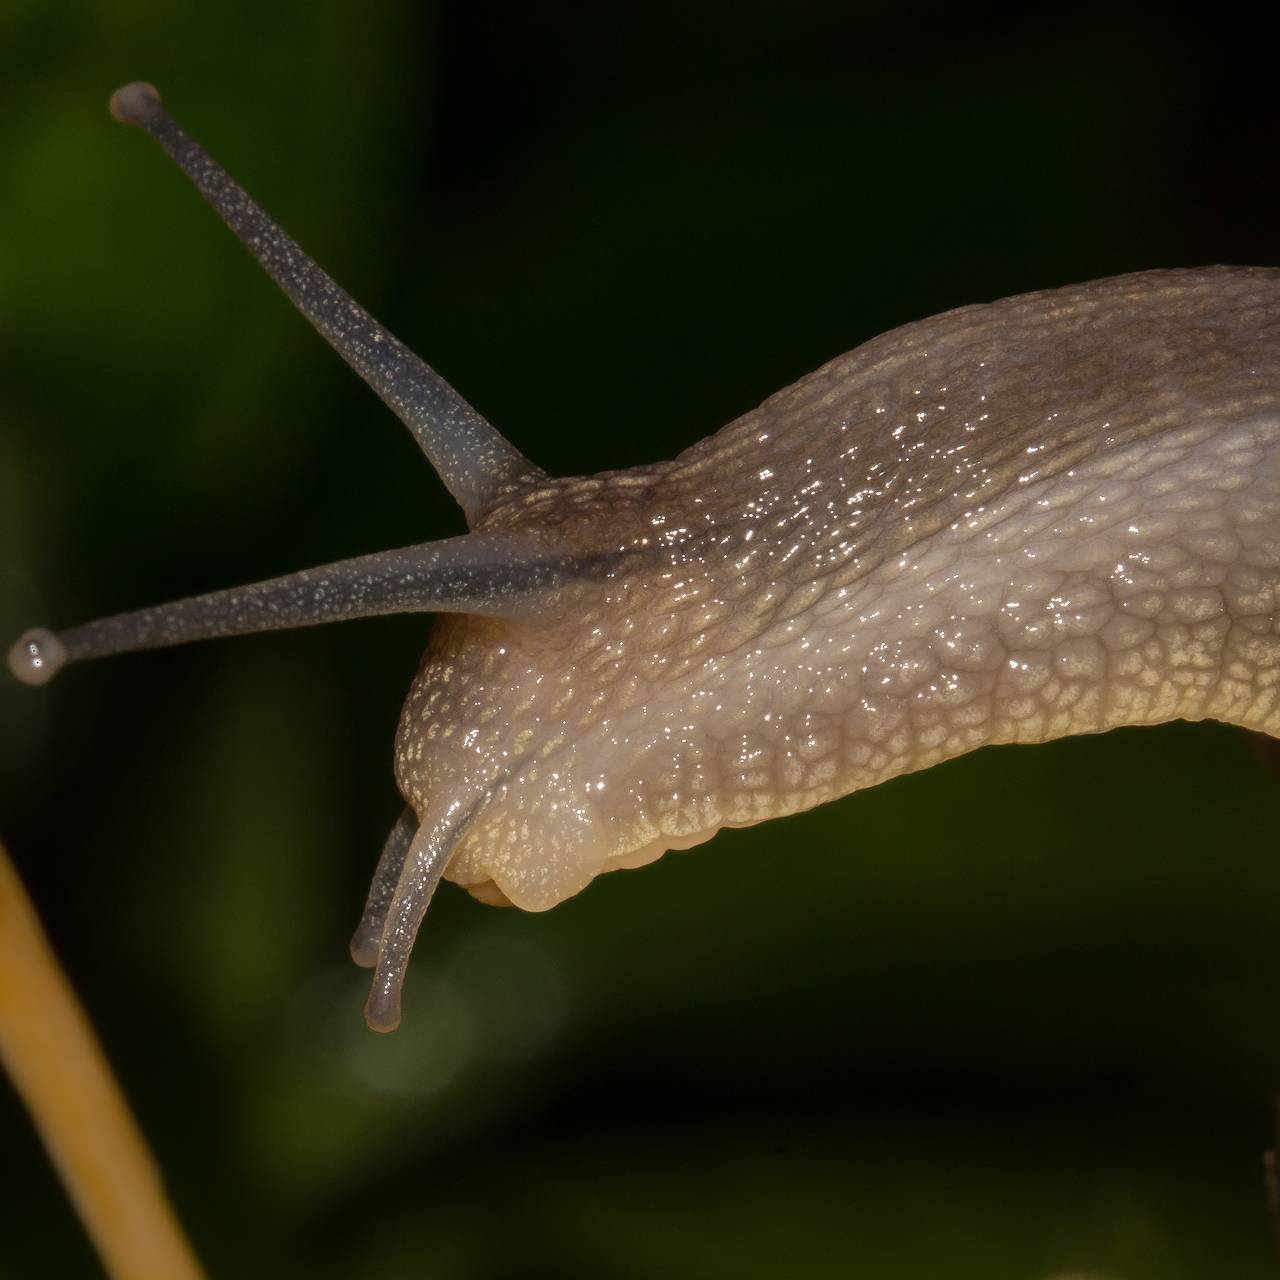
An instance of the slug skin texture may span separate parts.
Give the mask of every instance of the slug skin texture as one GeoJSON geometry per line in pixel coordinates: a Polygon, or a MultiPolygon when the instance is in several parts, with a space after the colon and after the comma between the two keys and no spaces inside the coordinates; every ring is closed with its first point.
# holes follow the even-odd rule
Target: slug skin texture
{"type": "Polygon", "coordinates": [[[557,482],[496,508],[479,527],[535,529],[614,564],[605,578],[560,588],[557,610],[530,620],[441,617],[402,716],[397,747],[397,782],[420,815],[461,797],[485,797],[444,873],[484,897],[542,910],[582,888],[594,875],[706,839],[718,829],[787,814],[992,742],[1035,742],[1123,725],[1209,717],[1280,736],[1280,372],[1280,271],[1222,268],[1143,273],[961,309],[893,331],[830,363],[668,464],[557,482]]]}
{"type": "Polygon", "coordinates": [[[399,723],[394,768],[407,807],[388,838],[351,951],[375,972],[366,1018],[376,1030],[394,1029],[408,958],[434,888],[443,875],[485,901],[546,910],[609,869],[637,866],[731,827],[785,815],[990,743],[1035,742],[1126,725],[1209,717],[1280,737],[1280,271],[1252,268],[1152,271],[968,307],[895,330],[833,361],[671,461],[587,478],[552,479],[518,452],[450,386],[341,290],[164,111],[155,88],[135,82],[113,95],[112,112],[159,141],[312,324],[403,421],[463,508],[471,533],[94,622],[59,633],[29,631],[9,651],[18,678],[43,684],[69,661],[195,639],[395,612],[439,613],[399,723]]]}

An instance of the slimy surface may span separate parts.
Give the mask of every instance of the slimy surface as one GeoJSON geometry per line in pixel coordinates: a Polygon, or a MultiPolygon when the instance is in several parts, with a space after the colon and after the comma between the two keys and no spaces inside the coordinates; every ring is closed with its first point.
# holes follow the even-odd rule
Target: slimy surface
{"type": "Polygon", "coordinates": [[[1280,734],[1277,586],[1280,581],[1280,377],[1280,275],[1264,270],[1147,273],[960,310],[888,334],[834,361],[667,465],[550,485],[493,513],[491,527],[539,527],[573,547],[612,552],[617,570],[602,581],[575,584],[561,616],[544,620],[442,618],[402,719],[397,770],[402,789],[419,811],[462,793],[482,801],[446,875],[529,908],[547,908],[607,868],[636,864],[714,833],[801,809],[989,743],[1039,741],[1123,725],[1208,717],[1280,734]]]}

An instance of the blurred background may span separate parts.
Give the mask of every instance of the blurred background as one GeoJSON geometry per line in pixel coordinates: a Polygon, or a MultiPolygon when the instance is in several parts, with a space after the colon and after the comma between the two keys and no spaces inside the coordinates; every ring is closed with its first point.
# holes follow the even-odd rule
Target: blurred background
{"type": "MultiPolygon", "coordinates": [[[[1025,1277],[1036,1280],[1276,1276],[1260,1171],[1280,1069],[1277,776],[1245,736],[1218,725],[1175,725],[978,754],[600,881],[545,916],[486,908],[446,885],[433,905],[411,969],[403,1030],[377,1038],[359,1016],[367,979],[345,955],[382,838],[396,814],[391,736],[429,624],[412,617],[198,646],[77,668],[43,691],[0,680],[0,828],[149,1135],[198,1250],[215,1275],[342,1277],[1025,1277]]],[[[333,274],[550,472],[584,473],[668,457],[833,356],[895,325],[965,303],[1151,266],[1279,262],[1274,57],[1257,32],[1151,23],[1121,3],[1004,22],[965,5],[649,1],[646,5],[275,2],[180,6],[149,0],[7,0],[0,24],[0,624],[3,637],[463,530],[461,516],[399,425],[297,317],[151,142],[107,118],[109,91],[139,76],[333,274]]],[[[93,1276],[97,1267],[12,1090],[0,1083],[0,1276],[93,1276]]]]}

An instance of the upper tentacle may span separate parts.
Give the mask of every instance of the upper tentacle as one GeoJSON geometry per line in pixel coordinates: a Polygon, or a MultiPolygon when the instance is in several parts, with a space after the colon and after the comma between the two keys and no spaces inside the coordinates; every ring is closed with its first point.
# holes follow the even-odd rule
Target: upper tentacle
{"type": "Polygon", "coordinates": [[[545,473],[531,463],[429,366],[374,319],[309,258],[197,142],[184,132],[164,110],[156,89],[138,81],[118,89],[110,101],[115,118],[140,126],[169,153],[225,222],[316,329],[408,427],[473,526],[518,481],[545,479],[545,473]]]}
{"type": "Polygon", "coordinates": [[[492,615],[511,615],[552,609],[557,590],[566,582],[590,570],[588,560],[548,549],[536,535],[519,533],[474,533],[455,538],[362,556],[240,587],[207,593],[172,603],[111,616],[57,633],[38,628],[24,634],[10,649],[9,662],[14,675],[28,684],[43,684],[69,662],[199,640],[396,613],[452,611],[492,615]]]}

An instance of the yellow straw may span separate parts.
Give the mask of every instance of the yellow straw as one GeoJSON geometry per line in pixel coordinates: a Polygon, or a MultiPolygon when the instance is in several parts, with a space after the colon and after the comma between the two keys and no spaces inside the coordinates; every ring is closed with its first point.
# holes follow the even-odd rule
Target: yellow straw
{"type": "Polygon", "coordinates": [[[159,1173],[84,1012],[62,971],[4,847],[0,844],[0,1058],[32,1116],[46,1148],[110,1276],[118,1280],[198,1280],[203,1274],[165,1196],[159,1173]]]}

